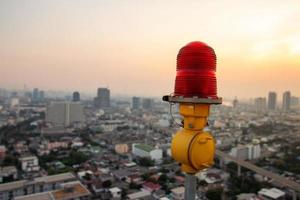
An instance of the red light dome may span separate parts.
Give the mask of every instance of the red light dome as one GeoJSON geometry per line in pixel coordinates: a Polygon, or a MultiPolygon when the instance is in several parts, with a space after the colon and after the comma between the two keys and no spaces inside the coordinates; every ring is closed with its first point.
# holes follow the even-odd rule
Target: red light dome
{"type": "Polygon", "coordinates": [[[175,89],[174,96],[193,97],[203,98],[218,99],[217,95],[216,70],[216,56],[214,51],[211,47],[206,44],[202,42],[195,41],[188,44],[181,48],[177,56],[177,71],[175,83],[175,89]]]}

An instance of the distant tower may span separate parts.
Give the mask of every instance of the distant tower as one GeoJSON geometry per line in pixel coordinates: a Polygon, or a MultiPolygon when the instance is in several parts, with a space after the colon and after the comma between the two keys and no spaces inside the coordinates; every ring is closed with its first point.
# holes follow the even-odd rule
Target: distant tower
{"type": "Polygon", "coordinates": [[[238,101],[236,96],[232,103],[234,109],[235,108],[238,106],[238,101]]]}
{"type": "Polygon", "coordinates": [[[292,96],[291,99],[291,106],[298,106],[300,103],[300,98],[295,96],[292,96]]]}
{"type": "Polygon", "coordinates": [[[110,106],[110,90],[107,88],[98,88],[97,92],[97,96],[98,97],[94,98],[94,103],[96,108],[106,108],[110,106]]]}
{"type": "Polygon", "coordinates": [[[151,110],[153,106],[153,99],[148,98],[144,98],[146,99],[143,99],[143,106],[142,104],[143,108],[143,109],[147,110],[151,110]]]}
{"type": "Polygon", "coordinates": [[[289,91],[287,91],[283,93],[283,99],[282,110],[284,111],[288,111],[290,110],[291,102],[291,92],[289,91]]]}
{"type": "Polygon", "coordinates": [[[33,91],[32,96],[32,100],[33,102],[37,102],[39,99],[39,92],[38,88],[34,88],[33,91]]]}
{"type": "Polygon", "coordinates": [[[132,109],[134,109],[135,110],[140,108],[141,106],[141,99],[138,97],[133,97],[132,100],[132,109]]]}
{"type": "Polygon", "coordinates": [[[73,102],[77,102],[80,101],[80,93],[78,91],[74,91],[76,92],[73,92],[73,96],[72,100],[73,102]]]}
{"type": "Polygon", "coordinates": [[[44,101],[45,95],[45,93],[42,89],[40,92],[39,90],[38,100],[40,101],[44,101]]]}
{"type": "Polygon", "coordinates": [[[262,112],[266,111],[266,106],[267,108],[266,103],[266,98],[260,97],[257,98],[256,97],[254,101],[255,107],[256,112],[262,112]]]}
{"type": "Polygon", "coordinates": [[[277,94],[274,92],[269,92],[268,97],[268,109],[270,110],[274,110],[276,109],[277,99],[277,94]]]}

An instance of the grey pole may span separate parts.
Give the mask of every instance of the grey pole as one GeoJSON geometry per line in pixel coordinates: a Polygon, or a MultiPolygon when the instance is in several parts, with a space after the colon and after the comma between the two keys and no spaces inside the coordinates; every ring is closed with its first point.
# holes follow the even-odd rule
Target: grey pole
{"type": "Polygon", "coordinates": [[[188,174],[188,172],[185,176],[185,191],[184,195],[186,197],[183,199],[188,200],[195,200],[196,192],[196,176],[192,174],[188,174]]]}

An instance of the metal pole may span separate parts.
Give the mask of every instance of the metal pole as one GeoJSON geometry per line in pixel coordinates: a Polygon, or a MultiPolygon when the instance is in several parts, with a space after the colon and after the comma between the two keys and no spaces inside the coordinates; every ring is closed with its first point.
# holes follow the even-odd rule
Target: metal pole
{"type": "Polygon", "coordinates": [[[188,172],[185,176],[185,192],[184,194],[185,198],[183,199],[188,200],[195,200],[196,190],[196,176],[192,174],[188,174],[188,172]]]}

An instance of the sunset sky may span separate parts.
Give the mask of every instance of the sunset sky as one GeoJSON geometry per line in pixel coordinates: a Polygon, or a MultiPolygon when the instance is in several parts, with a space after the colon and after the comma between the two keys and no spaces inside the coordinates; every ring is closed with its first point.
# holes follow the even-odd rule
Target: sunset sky
{"type": "Polygon", "coordinates": [[[46,90],[75,90],[96,94],[96,87],[109,87],[113,94],[120,94],[150,96],[160,96],[173,92],[177,51],[188,42],[197,40],[205,42],[214,48],[218,59],[217,71],[219,96],[230,98],[238,97],[243,98],[265,96],[270,91],[276,91],[279,95],[286,90],[290,90],[292,94],[300,96],[300,0],[272,0],[268,1],[256,0],[249,1],[243,0],[192,0],[188,1],[164,0],[38,0],[0,0],[0,88],[22,89],[25,83],[28,89],[36,87],[46,90]]]}

